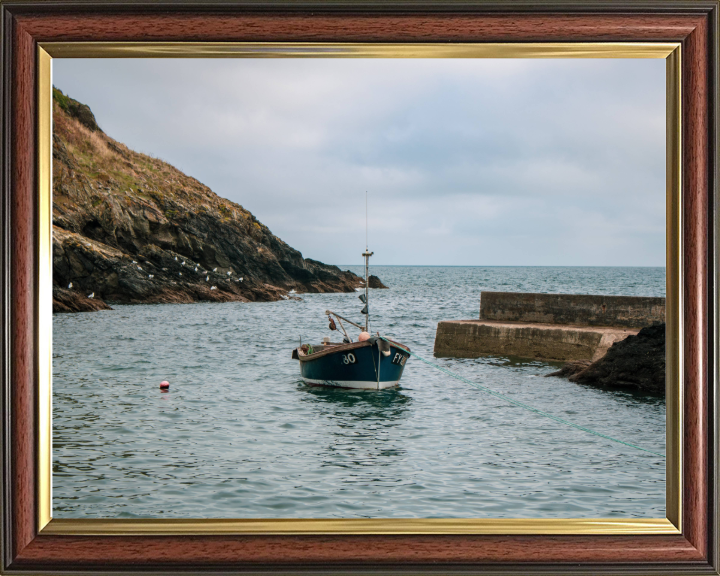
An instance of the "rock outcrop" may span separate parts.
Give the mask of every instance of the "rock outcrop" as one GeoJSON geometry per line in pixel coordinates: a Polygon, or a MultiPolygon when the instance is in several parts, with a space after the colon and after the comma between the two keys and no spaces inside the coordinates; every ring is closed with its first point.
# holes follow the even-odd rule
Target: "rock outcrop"
{"type": "Polygon", "coordinates": [[[577,360],[566,363],[560,370],[544,375],[547,377],[556,377],[571,378],[588,368],[593,363],[589,360],[577,360]]]}
{"type": "Polygon", "coordinates": [[[586,384],[608,387],[628,387],[659,395],[665,395],[665,323],[641,329],[637,335],[629,337],[612,345],[603,357],[583,368],[579,363],[571,363],[559,371],[552,374],[558,376],[569,376],[570,381],[586,384]]]}
{"type": "Polygon", "coordinates": [[[101,300],[94,298],[94,294],[91,293],[90,297],[84,295],[76,291],[60,288],[54,285],[53,290],[53,312],[57,313],[62,312],[80,312],[104,310],[108,310],[113,309],[101,300]]]}
{"type": "Polygon", "coordinates": [[[54,310],[101,309],[105,301],[127,303],[150,303],[212,301],[271,301],[283,298],[291,290],[298,292],[353,292],[362,280],[353,273],[309,259],[274,235],[247,210],[240,205],[219,197],[207,187],[161,160],[135,152],[106,135],[99,127],[90,108],[54,89],[53,177],[53,224],[54,310]]]}
{"type": "Polygon", "coordinates": [[[368,280],[368,287],[372,289],[388,289],[377,276],[373,275],[369,275],[368,280]]]}

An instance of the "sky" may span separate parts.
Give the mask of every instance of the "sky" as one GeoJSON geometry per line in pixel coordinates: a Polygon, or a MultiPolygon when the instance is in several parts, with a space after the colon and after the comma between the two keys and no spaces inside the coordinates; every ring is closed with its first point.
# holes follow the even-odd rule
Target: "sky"
{"type": "Polygon", "coordinates": [[[214,192],[247,208],[276,235],[309,258],[336,265],[361,264],[365,241],[365,193],[368,199],[368,239],[374,265],[565,266],[665,266],[665,61],[660,59],[264,59],[53,59],[53,83],[65,93],[91,107],[101,128],[112,138],[168,162],[211,188],[214,192]]]}

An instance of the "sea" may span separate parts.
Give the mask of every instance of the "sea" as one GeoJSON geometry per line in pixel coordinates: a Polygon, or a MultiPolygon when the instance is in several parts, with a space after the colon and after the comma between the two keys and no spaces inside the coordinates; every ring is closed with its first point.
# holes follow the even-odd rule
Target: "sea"
{"type": "MultiPolygon", "coordinates": [[[[305,386],[290,352],[302,342],[318,343],[330,335],[325,309],[361,321],[358,293],[300,294],[301,302],[114,305],[112,311],[53,315],[53,516],[60,518],[626,518],[665,517],[665,462],[664,458],[569,427],[456,379],[413,357],[407,363],[398,389],[360,391],[305,386]],[[162,380],[170,381],[169,393],[158,389],[162,380]]],[[[628,390],[597,388],[546,375],[558,369],[559,364],[500,356],[465,359],[433,359],[435,331],[440,320],[477,318],[482,290],[648,296],[665,296],[665,269],[644,267],[374,267],[370,270],[390,288],[370,290],[370,328],[409,346],[414,353],[481,386],[578,425],[655,452],[665,451],[665,399],[628,390]]],[[[361,275],[362,266],[344,266],[361,275]]]]}

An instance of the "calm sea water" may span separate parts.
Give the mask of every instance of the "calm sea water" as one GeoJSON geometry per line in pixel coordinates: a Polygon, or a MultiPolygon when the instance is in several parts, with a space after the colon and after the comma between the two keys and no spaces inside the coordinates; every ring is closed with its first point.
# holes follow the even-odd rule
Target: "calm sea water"
{"type": "MultiPolygon", "coordinates": [[[[665,461],[656,456],[598,438],[518,408],[449,377],[415,359],[409,359],[399,389],[359,391],[305,387],[299,379],[299,366],[289,355],[300,340],[315,342],[330,334],[323,312],[328,309],[359,320],[361,304],[355,294],[302,295],[303,302],[115,306],[114,311],[54,315],[53,504],[55,517],[355,518],[360,517],[665,517],[665,461]],[[170,380],[170,393],[159,392],[159,381],[170,380]]],[[[664,268],[373,267],[375,273],[392,289],[371,291],[371,328],[409,345],[413,351],[431,360],[437,321],[478,317],[480,290],[490,290],[664,296],[664,268]]],[[[597,389],[543,376],[558,365],[503,357],[477,359],[443,359],[436,362],[480,384],[565,419],[661,453],[665,447],[665,400],[625,391],[597,389]]]]}

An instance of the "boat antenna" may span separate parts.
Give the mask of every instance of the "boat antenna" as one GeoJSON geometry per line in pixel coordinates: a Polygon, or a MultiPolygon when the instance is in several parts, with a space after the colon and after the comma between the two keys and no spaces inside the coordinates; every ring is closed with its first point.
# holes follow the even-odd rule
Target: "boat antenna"
{"type": "Polygon", "coordinates": [[[365,259],[365,296],[364,303],[365,305],[362,312],[365,316],[365,332],[369,332],[369,304],[368,299],[369,293],[368,289],[369,279],[369,257],[374,254],[368,250],[368,215],[367,190],[366,192],[366,250],[362,255],[365,259]]]}

